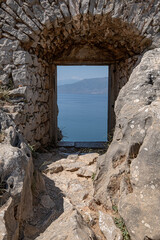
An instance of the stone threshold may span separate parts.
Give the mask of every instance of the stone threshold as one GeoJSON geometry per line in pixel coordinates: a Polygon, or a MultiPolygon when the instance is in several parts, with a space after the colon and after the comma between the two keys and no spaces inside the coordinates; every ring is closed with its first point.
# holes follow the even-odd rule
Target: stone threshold
{"type": "Polygon", "coordinates": [[[59,147],[68,147],[83,148],[87,148],[98,149],[102,149],[106,147],[106,143],[108,142],[74,142],[60,141],[62,142],[58,142],[57,145],[59,147]]]}

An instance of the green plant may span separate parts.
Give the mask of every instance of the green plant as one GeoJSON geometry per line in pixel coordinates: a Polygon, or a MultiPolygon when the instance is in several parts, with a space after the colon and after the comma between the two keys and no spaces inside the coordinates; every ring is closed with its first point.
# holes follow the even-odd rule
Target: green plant
{"type": "Polygon", "coordinates": [[[28,144],[28,148],[29,147],[33,157],[36,158],[37,156],[37,154],[34,147],[36,146],[34,145],[32,145],[28,144]]]}
{"type": "Polygon", "coordinates": [[[127,229],[125,225],[124,220],[120,217],[118,218],[114,218],[115,225],[121,230],[122,234],[124,240],[130,240],[130,237],[127,229]]]}
{"type": "Polygon", "coordinates": [[[118,207],[115,205],[113,205],[112,208],[115,213],[118,213],[118,207]]]}
{"type": "Polygon", "coordinates": [[[97,173],[93,173],[91,177],[91,178],[94,182],[96,174],[97,173]]]}
{"type": "Polygon", "coordinates": [[[10,90],[14,89],[14,84],[12,80],[10,78],[8,85],[7,84],[8,90],[10,90]]]}
{"type": "Polygon", "coordinates": [[[28,144],[29,147],[32,153],[36,150],[34,150],[34,145],[32,145],[28,144]]]}
{"type": "Polygon", "coordinates": [[[8,101],[9,99],[9,90],[6,88],[2,88],[4,87],[0,86],[0,100],[4,101],[8,101]]]}

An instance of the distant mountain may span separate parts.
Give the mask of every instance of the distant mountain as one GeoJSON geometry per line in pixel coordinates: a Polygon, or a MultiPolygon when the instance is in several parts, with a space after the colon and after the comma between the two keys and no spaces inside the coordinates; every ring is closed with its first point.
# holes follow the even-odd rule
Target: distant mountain
{"type": "Polygon", "coordinates": [[[72,78],[74,79],[65,79],[59,80],[58,78],[57,84],[58,86],[65,85],[67,81],[67,84],[72,84],[81,80],[82,79],[76,79],[72,78]]]}
{"type": "Polygon", "coordinates": [[[108,78],[94,78],[90,79],[87,79],[81,80],[75,83],[71,84],[66,84],[59,86],[58,87],[58,93],[63,94],[106,94],[106,93],[108,90],[108,78]]]}

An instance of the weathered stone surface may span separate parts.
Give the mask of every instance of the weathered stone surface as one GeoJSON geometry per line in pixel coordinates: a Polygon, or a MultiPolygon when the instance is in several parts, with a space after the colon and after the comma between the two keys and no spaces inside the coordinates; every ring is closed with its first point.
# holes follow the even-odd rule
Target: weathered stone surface
{"type": "Polygon", "coordinates": [[[68,211],[61,215],[59,219],[58,219],[50,225],[46,231],[38,237],[37,236],[36,240],[48,239],[49,240],[53,239],[58,240],[66,239],[71,240],[75,240],[75,238],[79,239],[80,240],[95,240],[97,239],[95,235],[91,229],[87,225],[84,221],[81,215],[75,210],[71,210],[73,211],[68,211]],[[56,228],[56,232],[55,230],[56,228]]]}
{"type": "Polygon", "coordinates": [[[15,87],[24,86],[28,85],[29,87],[30,83],[29,76],[29,72],[26,66],[25,65],[23,66],[18,68],[12,71],[13,82],[14,82],[15,87]]]}
{"type": "Polygon", "coordinates": [[[89,154],[84,154],[79,156],[79,159],[85,163],[86,165],[90,165],[94,163],[95,162],[99,155],[98,153],[87,153],[89,154]]]}
{"type": "Polygon", "coordinates": [[[18,48],[19,42],[18,40],[14,41],[11,40],[6,38],[1,38],[0,41],[0,47],[1,51],[7,51],[14,50],[14,51],[18,48]]]}
{"type": "Polygon", "coordinates": [[[78,170],[77,175],[83,177],[92,177],[93,175],[94,173],[95,175],[96,170],[96,166],[94,165],[92,166],[82,167],[78,170]]]}
{"type": "Polygon", "coordinates": [[[158,126],[159,122],[159,96],[160,70],[159,66],[160,53],[160,49],[154,49],[156,50],[151,50],[144,54],[139,64],[134,70],[128,82],[120,92],[115,108],[117,117],[117,121],[116,128],[113,140],[106,155],[104,155],[99,163],[99,167],[100,171],[97,177],[96,190],[96,198],[104,204],[110,206],[111,202],[117,204],[119,211],[125,222],[132,240],[138,240],[147,238],[152,239],[159,239],[160,235],[159,229],[160,229],[158,218],[160,218],[158,209],[160,193],[158,186],[159,172],[159,160],[158,162],[159,149],[158,145],[159,139],[159,130],[158,126]]]}
{"type": "Polygon", "coordinates": [[[112,218],[109,214],[105,213],[104,213],[101,211],[99,211],[99,225],[101,230],[106,238],[106,239],[115,240],[121,240],[123,239],[122,234],[118,228],[116,227],[112,218]]]}
{"type": "Polygon", "coordinates": [[[1,51],[0,54],[0,64],[4,64],[5,65],[11,63],[12,53],[11,53],[7,51],[1,51]]]}
{"type": "Polygon", "coordinates": [[[32,59],[29,53],[24,51],[15,51],[13,55],[13,61],[15,65],[20,65],[27,64],[32,65],[32,59]]]}
{"type": "Polygon", "coordinates": [[[15,97],[22,97],[20,96],[24,97],[22,96],[26,97],[27,93],[27,87],[19,87],[19,88],[11,90],[10,92],[9,90],[9,95],[15,97]]]}
{"type": "Polygon", "coordinates": [[[32,198],[31,185],[33,173],[33,168],[31,152],[20,134],[16,131],[16,127],[12,120],[3,112],[1,110],[0,115],[0,122],[1,130],[0,134],[1,138],[0,145],[0,157],[1,167],[0,171],[1,181],[1,189],[0,193],[1,201],[0,211],[1,213],[0,217],[2,222],[0,235],[1,239],[5,237],[8,239],[19,239],[19,231],[21,223],[29,218],[32,214],[32,198]],[[5,225],[3,224],[5,220],[5,225]]]}
{"type": "Polygon", "coordinates": [[[63,164],[63,168],[67,171],[73,172],[78,170],[79,169],[85,165],[81,162],[77,162],[79,161],[71,163],[65,164],[63,164]]]}
{"type": "Polygon", "coordinates": [[[0,82],[3,84],[1,85],[5,85],[9,84],[9,75],[3,72],[2,75],[0,73],[0,82]]]}
{"type": "MultiPolygon", "coordinates": [[[[159,1],[155,0],[141,1],[127,1],[82,0],[52,1],[8,0],[2,2],[0,8],[0,67],[1,83],[9,88],[16,88],[10,92],[17,97],[11,101],[14,106],[4,106],[9,112],[26,139],[37,148],[52,141],[54,137],[52,131],[54,114],[57,118],[56,102],[53,108],[54,96],[54,86],[53,79],[56,74],[56,64],[110,64],[110,98],[109,113],[114,116],[113,108],[116,99],[121,88],[125,85],[118,98],[115,109],[117,117],[114,138],[106,155],[99,159],[96,176],[95,199],[110,209],[113,204],[118,205],[119,211],[125,222],[132,239],[140,240],[145,238],[159,239],[158,206],[159,193],[158,189],[159,169],[158,155],[159,127],[158,123],[159,117],[159,50],[152,50],[145,54],[140,64],[138,65],[143,53],[150,49],[157,49],[160,43],[159,22],[159,1]],[[152,217],[147,219],[147,214],[152,217]],[[24,86],[28,86],[25,92],[24,86]],[[25,102],[23,95],[26,95],[25,102]],[[149,191],[153,192],[152,197],[149,191]]],[[[70,170],[77,170],[76,165],[90,165],[94,160],[84,160],[79,157],[78,161],[82,163],[68,162],[59,164],[60,169],[68,165],[70,170]]],[[[67,174],[73,174],[77,176],[76,172],[63,171],[50,175],[67,174]]],[[[114,128],[114,117],[108,120],[110,128],[114,128]]],[[[13,129],[10,129],[13,143],[17,141],[13,129]]],[[[9,150],[10,158],[16,152],[9,150]]],[[[21,230],[15,230],[15,240],[18,234],[21,230]]],[[[66,190],[69,185],[62,184],[66,190]]],[[[4,151],[4,147],[1,152],[8,158],[4,151]]],[[[78,202],[78,198],[75,197],[74,202],[78,202]]],[[[79,192],[82,200],[84,195],[79,192]]],[[[11,219],[13,223],[18,220],[11,219]]],[[[11,228],[15,228],[12,223],[11,228]]]]}
{"type": "Polygon", "coordinates": [[[41,199],[41,204],[46,208],[51,208],[55,207],[55,203],[53,201],[50,197],[49,195],[43,195],[41,199]]]}

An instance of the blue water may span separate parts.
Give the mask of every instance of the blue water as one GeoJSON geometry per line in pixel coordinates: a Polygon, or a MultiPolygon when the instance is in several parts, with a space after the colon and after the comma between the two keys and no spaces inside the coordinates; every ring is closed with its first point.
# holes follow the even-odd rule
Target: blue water
{"type": "Polygon", "coordinates": [[[62,132],[64,137],[62,141],[106,141],[107,139],[107,122],[108,118],[107,117],[108,99],[107,95],[94,95],[72,94],[58,94],[58,106],[59,110],[58,119],[58,125],[62,132]]]}

